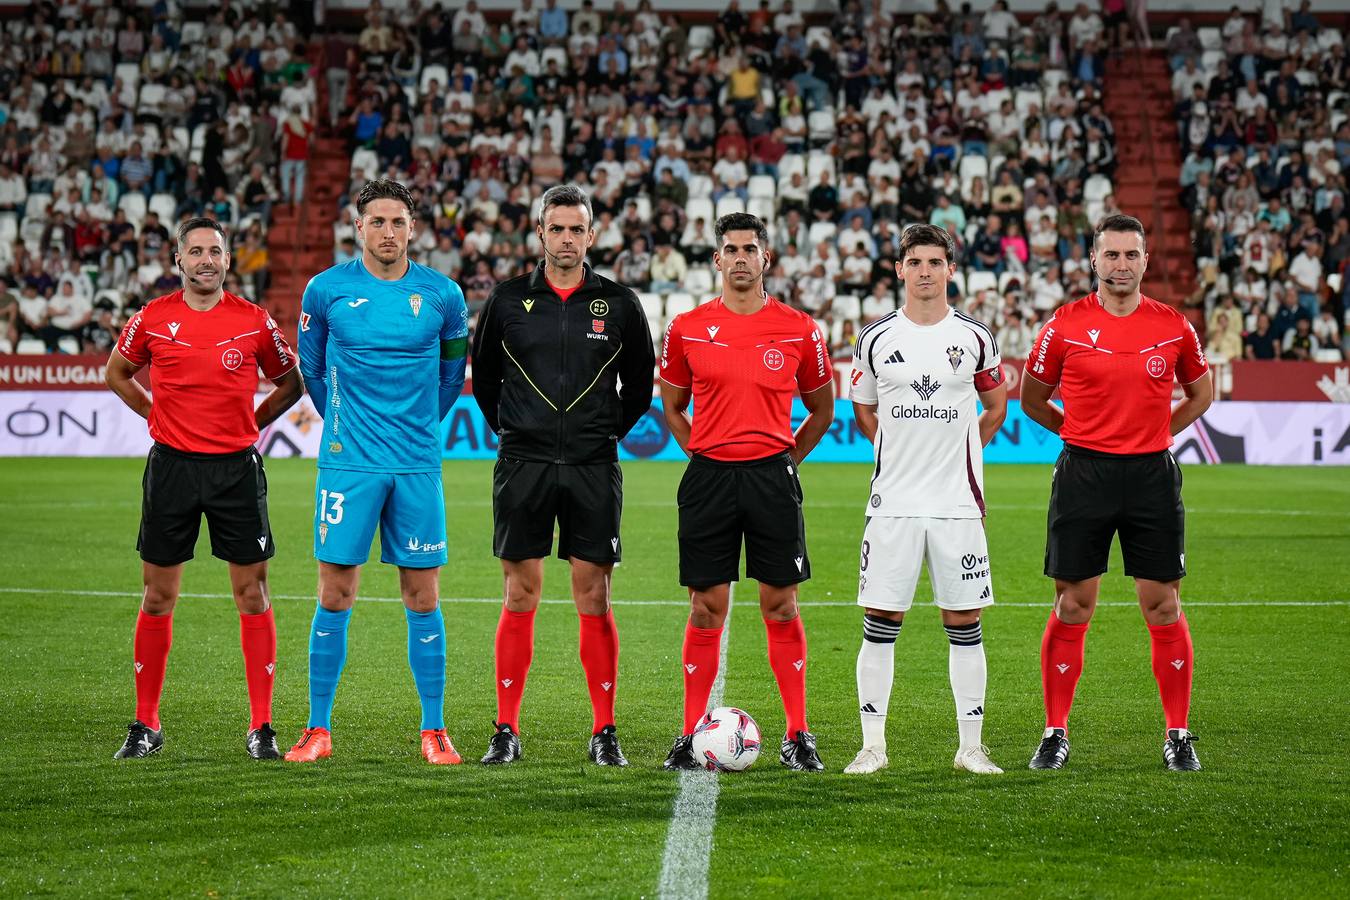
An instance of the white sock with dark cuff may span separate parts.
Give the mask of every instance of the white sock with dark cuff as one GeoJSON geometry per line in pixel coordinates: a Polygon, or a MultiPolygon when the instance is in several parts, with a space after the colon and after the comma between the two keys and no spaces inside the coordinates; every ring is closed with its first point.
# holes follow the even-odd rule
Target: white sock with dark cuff
{"type": "Polygon", "coordinates": [[[980,621],[968,625],[944,626],[949,639],[949,674],[956,710],[961,749],[981,746],[987,674],[987,669],[980,621]]]}
{"type": "Polygon", "coordinates": [[[863,626],[863,639],[857,660],[856,673],[864,748],[884,750],[886,746],[885,729],[887,711],[894,677],[894,658],[895,642],[903,623],[865,614],[863,626]]]}

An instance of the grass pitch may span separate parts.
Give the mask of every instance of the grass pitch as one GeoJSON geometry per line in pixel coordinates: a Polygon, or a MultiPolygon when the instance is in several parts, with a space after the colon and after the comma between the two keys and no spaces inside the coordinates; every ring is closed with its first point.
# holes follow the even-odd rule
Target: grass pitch
{"type": "MultiPolygon", "coordinates": [[[[745,775],[722,778],[708,883],[711,896],[830,895],[1159,896],[1183,891],[1230,896],[1347,895],[1346,727],[1339,707],[1350,669],[1344,649],[1350,598],[1345,582],[1350,536],[1350,475],[1340,470],[1187,467],[1190,576],[1182,588],[1198,652],[1193,725],[1206,771],[1181,777],[1161,770],[1161,712],[1149,666],[1147,634],[1115,555],[1093,626],[1073,720],[1073,754],[1065,772],[1033,773],[1024,768],[1041,730],[1038,651],[1051,588],[1040,574],[1049,467],[991,467],[986,476],[996,605],[984,618],[990,675],[985,738],[1006,776],[982,779],[950,771],[956,740],[943,634],[925,584],[900,637],[889,727],[891,768],[869,779],[841,775],[859,744],[853,669],[861,630],[854,596],[867,467],[808,464],[803,471],[814,578],[802,591],[810,648],[809,711],[829,772],[817,778],[781,771],[771,750],[745,775]]],[[[543,605],[522,723],[526,759],[506,769],[428,767],[419,757],[417,700],[406,665],[405,623],[397,602],[358,602],[335,714],[335,759],[313,767],[254,763],[242,751],[247,712],[235,616],[223,564],[210,558],[205,534],[184,581],[179,607],[163,710],[167,746],[160,756],[136,763],[110,760],[132,715],[131,641],[140,575],[134,548],[141,461],[8,459],[0,463],[0,698],[9,714],[0,761],[0,894],[331,895],[653,896],[678,780],[658,769],[680,720],[679,646],[687,610],[676,577],[674,496],[681,467],[647,462],[626,467],[625,560],[613,580],[621,639],[619,726],[631,768],[604,772],[584,761],[590,713],[576,655],[577,627],[569,602],[543,605]]],[[[501,576],[490,554],[490,463],[446,464],[451,563],[442,575],[449,639],[447,727],[466,760],[483,753],[494,713],[491,654],[501,576]]],[[[293,742],[306,720],[306,646],[316,572],[310,556],[313,462],[268,461],[278,555],[271,568],[280,646],[275,717],[282,744],[293,742]]],[[[751,710],[771,739],[783,728],[751,582],[742,582],[731,619],[725,701],[751,710]]],[[[396,598],[396,571],[373,562],[360,591],[366,598],[396,598]]],[[[566,602],[566,570],[550,562],[544,597],[566,602]]]]}

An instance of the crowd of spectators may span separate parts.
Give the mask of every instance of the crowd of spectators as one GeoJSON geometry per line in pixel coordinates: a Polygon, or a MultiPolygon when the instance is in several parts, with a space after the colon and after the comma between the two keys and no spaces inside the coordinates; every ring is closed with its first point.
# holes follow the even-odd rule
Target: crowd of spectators
{"type": "Polygon", "coordinates": [[[100,352],[114,344],[119,324],[140,304],[179,285],[170,236],[181,217],[206,213],[227,225],[233,237],[234,268],[226,288],[261,299],[270,267],[266,240],[275,205],[303,195],[304,164],[317,97],[306,57],[307,39],[284,13],[264,13],[257,4],[230,5],[188,20],[178,4],[86,4],[37,2],[5,20],[0,48],[0,349],[100,352]]]}
{"type": "Polygon", "coordinates": [[[1192,230],[1201,275],[1198,301],[1205,304],[1208,350],[1214,359],[1313,359],[1338,362],[1346,356],[1347,266],[1350,262],[1350,214],[1347,210],[1346,178],[1350,160],[1350,121],[1347,117],[1350,74],[1342,33],[1319,22],[1305,0],[1297,10],[1267,3],[1262,14],[1249,16],[1236,7],[1220,27],[1195,29],[1185,20],[1165,40],[1184,157],[1181,175],[1182,205],[1193,213],[1192,230]]]}
{"type": "MultiPolygon", "coordinates": [[[[835,14],[806,20],[790,0],[759,3],[750,10],[731,0],[713,24],[690,26],[677,15],[656,13],[648,0],[600,11],[588,0],[569,12],[552,0],[522,0],[508,19],[489,19],[469,0],[463,6],[370,10],[354,46],[333,35],[324,50],[330,122],[348,135],[353,152],[353,185],[376,174],[399,178],[413,186],[422,225],[414,256],[458,279],[475,311],[496,282],[526,270],[538,256],[530,213],[545,188],[564,180],[580,184],[594,200],[597,234],[592,260],[641,292],[654,327],[717,290],[710,262],[716,216],[743,208],[769,221],[776,260],[767,280],[769,291],[828,322],[836,354],[847,355],[856,328],[896,307],[894,255],[904,225],[922,220],[948,227],[961,250],[957,291],[1011,342],[1005,353],[1026,352],[1033,328],[1061,302],[1089,290],[1086,237],[1095,218],[1114,210],[1110,186],[1115,167],[1114,130],[1100,103],[1104,60],[1102,19],[1084,5],[1063,14],[1053,4],[1033,21],[1019,22],[1000,0],[982,14],[937,3],[935,12],[893,17],[878,2],[847,0],[835,14]]],[[[349,195],[335,230],[337,261],[357,253],[349,195]]]]}

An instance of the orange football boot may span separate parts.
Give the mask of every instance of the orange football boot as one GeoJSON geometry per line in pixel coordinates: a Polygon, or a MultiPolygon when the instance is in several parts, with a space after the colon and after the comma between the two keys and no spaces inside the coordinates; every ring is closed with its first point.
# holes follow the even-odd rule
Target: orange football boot
{"type": "Polygon", "coordinates": [[[314,762],[320,759],[331,757],[332,753],[332,742],[330,730],[319,727],[306,729],[296,744],[286,753],[284,759],[291,762],[314,762]]]}
{"type": "Polygon", "coordinates": [[[429,763],[440,765],[454,765],[462,763],[462,759],[450,740],[445,729],[421,730],[422,754],[429,763]]]}

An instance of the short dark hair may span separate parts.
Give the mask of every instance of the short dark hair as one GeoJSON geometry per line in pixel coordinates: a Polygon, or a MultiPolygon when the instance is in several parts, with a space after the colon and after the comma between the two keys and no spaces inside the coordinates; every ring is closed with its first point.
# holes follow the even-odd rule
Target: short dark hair
{"type": "Polygon", "coordinates": [[[719,248],[725,235],[732,231],[750,231],[754,232],[758,241],[767,249],[769,241],[767,229],[763,221],[757,216],[742,211],[725,215],[719,218],[715,225],[715,238],[719,248]]]}
{"type": "Polygon", "coordinates": [[[919,223],[908,226],[902,234],[899,249],[899,258],[902,262],[913,248],[919,246],[933,246],[942,248],[949,264],[956,263],[956,250],[955,243],[950,234],[944,229],[931,224],[919,223]]]}
{"type": "Polygon", "coordinates": [[[542,228],[546,211],[551,207],[563,206],[584,208],[590,221],[594,223],[594,216],[589,197],[585,191],[575,184],[568,183],[555,185],[547,190],[542,197],[538,218],[538,224],[542,228]]]}
{"type": "Polygon", "coordinates": [[[1132,216],[1124,214],[1113,214],[1102,219],[1094,229],[1093,246],[1097,246],[1099,237],[1106,232],[1137,232],[1146,248],[1146,231],[1141,221],[1132,216]]]}
{"type": "Polygon", "coordinates": [[[229,244],[228,235],[224,226],[216,220],[205,216],[195,216],[184,221],[178,228],[176,234],[176,244],[180,252],[186,243],[188,234],[193,231],[204,228],[216,231],[221,237],[227,248],[229,244]]]}
{"type": "Polygon", "coordinates": [[[363,186],[357,196],[356,205],[358,214],[363,216],[368,205],[372,202],[379,199],[390,199],[398,201],[405,205],[411,217],[415,217],[415,204],[411,193],[407,187],[400,182],[390,179],[377,179],[368,182],[363,186]]]}

